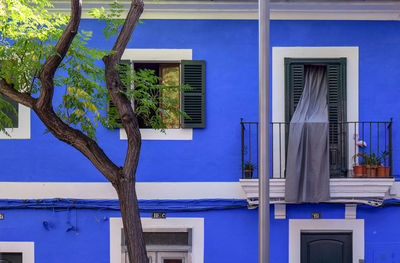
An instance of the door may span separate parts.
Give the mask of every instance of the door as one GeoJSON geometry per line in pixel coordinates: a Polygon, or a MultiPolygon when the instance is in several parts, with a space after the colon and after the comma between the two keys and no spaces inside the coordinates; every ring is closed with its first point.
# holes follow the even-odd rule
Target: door
{"type": "Polygon", "coordinates": [[[352,263],[352,233],[301,233],[301,263],[352,263]]]}

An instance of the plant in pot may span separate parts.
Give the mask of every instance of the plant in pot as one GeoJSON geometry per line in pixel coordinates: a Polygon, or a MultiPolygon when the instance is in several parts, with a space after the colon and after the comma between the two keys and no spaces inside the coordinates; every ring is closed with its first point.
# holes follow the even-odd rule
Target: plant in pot
{"type": "Polygon", "coordinates": [[[354,162],[353,169],[354,177],[360,178],[361,177],[365,177],[367,176],[367,172],[366,165],[364,165],[361,161],[358,165],[358,161],[357,163],[356,158],[359,157],[359,154],[357,154],[353,156],[354,162]]]}
{"type": "Polygon", "coordinates": [[[389,154],[387,151],[385,151],[380,154],[379,159],[380,162],[377,169],[377,176],[380,177],[389,177],[390,175],[390,166],[385,166],[384,164],[388,163],[386,161],[389,154]]]}
{"type": "Polygon", "coordinates": [[[371,154],[361,153],[360,153],[356,155],[362,158],[362,160],[359,165],[364,165],[366,168],[366,176],[369,177],[388,177],[390,172],[390,167],[387,167],[383,166],[383,163],[386,163],[386,159],[389,153],[385,151],[380,154],[372,153],[371,154]]]}
{"type": "Polygon", "coordinates": [[[253,171],[256,169],[256,165],[251,161],[249,160],[244,163],[244,167],[243,167],[245,174],[245,179],[251,179],[253,175],[253,171]]]}

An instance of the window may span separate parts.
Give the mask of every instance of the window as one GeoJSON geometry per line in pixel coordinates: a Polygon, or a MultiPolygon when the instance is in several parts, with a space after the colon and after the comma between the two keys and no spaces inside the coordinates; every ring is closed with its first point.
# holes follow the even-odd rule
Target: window
{"type": "Polygon", "coordinates": [[[18,103],[17,103],[5,96],[0,94],[0,99],[1,99],[9,103],[11,107],[15,110],[15,112],[8,110],[4,109],[3,112],[11,119],[12,125],[10,126],[6,126],[6,128],[18,128],[18,103]]]}
{"type": "MultiPolygon", "coordinates": [[[[287,120],[288,110],[286,107],[286,84],[287,74],[285,58],[291,58],[293,62],[297,59],[301,60],[308,59],[316,59],[312,64],[316,64],[321,63],[321,59],[327,60],[337,60],[341,58],[346,58],[346,64],[343,76],[343,81],[345,84],[344,98],[346,98],[343,105],[344,112],[343,119],[349,122],[358,122],[358,47],[273,47],[272,56],[272,122],[284,122],[287,120]]],[[[285,157],[286,133],[285,129],[279,129],[279,125],[275,125],[272,129],[273,137],[273,168],[273,178],[282,178],[284,173],[278,167],[285,167],[285,157]]],[[[342,146],[347,154],[345,161],[348,170],[351,169],[352,161],[352,157],[354,154],[354,147],[350,146],[355,144],[352,136],[347,136],[344,141],[342,146]]],[[[354,134],[352,127],[348,127],[347,134],[354,134]]]]}
{"type": "MultiPolygon", "coordinates": [[[[141,120],[139,120],[141,128],[142,139],[147,140],[192,140],[192,128],[205,128],[205,62],[200,60],[192,60],[192,51],[185,49],[127,49],[121,58],[136,70],[147,68],[154,70],[157,75],[165,79],[176,81],[179,83],[191,85],[191,89],[183,91],[179,94],[157,94],[157,96],[161,96],[165,95],[177,97],[180,101],[180,107],[190,118],[182,118],[178,117],[167,120],[167,129],[165,134],[151,129],[141,120]]],[[[121,129],[120,139],[126,139],[126,135],[123,129],[121,129]]]]}
{"type": "Polygon", "coordinates": [[[17,114],[13,112],[4,112],[9,116],[12,121],[12,127],[6,127],[6,131],[9,135],[3,134],[5,133],[0,133],[0,139],[30,139],[30,109],[27,107],[17,103],[13,101],[6,96],[0,95],[2,99],[8,101],[15,110],[17,114]]]}
{"type": "MultiPolygon", "coordinates": [[[[146,249],[151,263],[204,263],[204,218],[169,218],[163,219],[141,218],[146,244],[146,249]]],[[[122,218],[110,218],[110,263],[127,263],[127,254],[124,246],[125,242],[123,238],[122,218]]]]}
{"type": "Polygon", "coordinates": [[[302,95],[304,86],[305,70],[308,67],[314,65],[324,66],[326,69],[327,85],[328,91],[327,95],[329,127],[329,149],[330,171],[331,177],[345,177],[347,174],[347,153],[346,149],[347,134],[345,131],[347,127],[341,124],[346,121],[346,83],[345,79],[346,73],[346,58],[339,58],[335,59],[329,58],[285,58],[285,92],[286,96],[285,101],[285,121],[289,123],[293,114],[294,113],[302,95]]]}
{"type": "Polygon", "coordinates": [[[34,263],[34,243],[32,242],[0,242],[0,262],[9,263],[34,263]]]}
{"type": "MultiPolygon", "coordinates": [[[[159,229],[154,232],[151,230],[144,230],[144,237],[146,245],[146,249],[149,260],[149,263],[186,263],[191,262],[191,237],[192,229],[159,229]]],[[[121,229],[122,243],[121,241],[122,251],[121,263],[129,263],[129,260],[124,238],[124,234],[123,229],[121,229]]]]}

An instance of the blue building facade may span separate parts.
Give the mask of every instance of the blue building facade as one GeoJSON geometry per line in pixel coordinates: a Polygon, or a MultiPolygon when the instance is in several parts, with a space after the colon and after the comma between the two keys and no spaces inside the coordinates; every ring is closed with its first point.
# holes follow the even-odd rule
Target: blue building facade
{"type": "MultiPolygon", "coordinates": [[[[206,65],[205,102],[205,128],[167,130],[166,134],[142,130],[143,141],[137,176],[137,186],[144,231],[148,233],[182,233],[185,244],[169,242],[148,244],[152,263],[170,258],[192,263],[258,262],[258,182],[255,171],[252,179],[242,179],[241,118],[246,122],[256,122],[258,118],[258,23],[256,19],[242,18],[219,19],[215,18],[144,18],[135,30],[123,58],[134,62],[163,63],[178,63],[182,60],[204,60],[206,65]],[[152,219],[152,212],[166,212],[166,219],[152,219]]],[[[395,179],[399,173],[397,149],[399,140],[397,116],[400,109],[398,82],[400,75],[400,23],[389,17],[354,19],[348,16],[340,19],[306,18],[295,20],[289,17],[271,20],[271,116],[273,122],[284,122],[284,58],[347,58],[346,92],[347,120],[357,122],[356,131],[348,130],[349,153],[346,158],[348,171],[345,177],[330,179],[331,201],[323,204],[286,204],[284,200],[285,181],[278,167],[285,160],[277,159],[278,145],[272,143],[271,172],[271,263],[302,263],[302,234],[307,233],[337,233],[350,235],[351,262],[396,262],[400,260],[400,229],[396,225],[400,216],[397,200],[400,194],[400,190],[395,179]],[[392,178],[354,178],[352,157],[358,150],[351,150],[354,134],[361,134],[359,121],[374,121],[391,122],[392,178]],[[321,219],[311,219],[312,213],[321,219]]],[[[20,107],[20,131],[0,138],[0,162],[2,166],[0,189],[0,253],[16,253],[24,263],[43,262],[126,262],[120,215],[116,194],[111,186],[89,161],[73,148],[57,140],[50,134],[44,134],[45,127],[33,112],[20,107]]],[[[122,164],[127,146],[123,131],[98,128],[99,144],[114,162],[122,164]]],[[[113,41],[106,41],[101,31],[104,25],[96,20],[82,19],[81,29],[94,31],[89,45],[107,49],[111,48],[113,41]]],[[[251,134],[253,150],[246,148],[243,159],[248,160],[250,151],[255,159],[256,148],[254,130],[251,134]]],[[[271,138],[271,142],[279,142],[276,132],[271,138]]],[[[371,139],[372,150],[380,139],[371,139]]],[[[386,125],[378,129],[390,133],[386,125]]],[[[389,147],[389,140],[379,147],[389,147]]],[[[247,147],[249,138],[245,135],[244,140],[247,147]]]]}

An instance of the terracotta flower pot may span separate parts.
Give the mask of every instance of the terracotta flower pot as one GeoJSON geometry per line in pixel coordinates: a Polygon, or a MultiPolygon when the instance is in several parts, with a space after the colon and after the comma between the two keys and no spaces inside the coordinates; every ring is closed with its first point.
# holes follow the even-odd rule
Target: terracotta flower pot
{"type": "Polygon", "coordinates": [[[390,175],[390,167],[380,166],[377,169],[377,173],[378,177],[389,177],[390,175]]]}
{"type": "Polygon", "coordinates": [[[253,170],[245,170],[245,179],[251,179],[253,174],[253,170]]]}
{"type": "Polygon", "coordinates": [[[377,177],[377,170],[378,166],[376,165],[366,165],[366,171],[367,177],[377,177]]]}
{"type": "Polygon", "coordinates": [[[353,166],[354,177],[358,178],[362,177],[366,177],[367,175],[367,170],[365,165],[355,165],[357,166],[353,166]]]}

